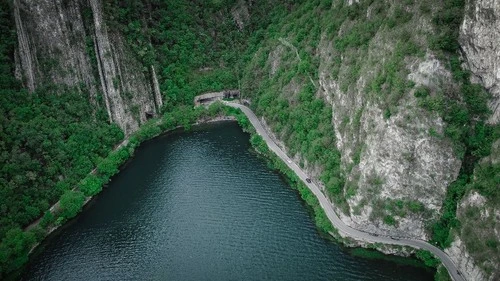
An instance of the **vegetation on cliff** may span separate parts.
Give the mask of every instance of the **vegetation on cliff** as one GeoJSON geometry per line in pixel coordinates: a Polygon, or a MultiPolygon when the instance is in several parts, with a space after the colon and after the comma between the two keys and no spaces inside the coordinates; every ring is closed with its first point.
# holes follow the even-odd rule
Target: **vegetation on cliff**
{"type": "MultiPolygon", "coordinates": [[[[434,243],[447,248],[454,239],[449,229],[461,227],[456,215],[457,204],[469,190],[476,190],[498,206],[498,165],[477,165],[479,159],[490,154],[491,143],[500,137],[499,129],[486,124],[488,95],[480,86],[469,83],[469,74],[461,68],[457,38],[463,12],[464,0],[428,1],[364,1],[322,0],[301,1],[281,0],[247,2],[232,0],[205,1],[167,0],[103,1],[106,25],[121,33],[146,70],[153,64],[157,70],[164,101],[163,116],[146,124],[130,138],[128,144],[112,152],[113,147],[123,139],[123,133],[114,124],[108,124],[105,109],[92,107],[87,93],[51,84],[29,95],[14,77],[14,52],[16,40],[9,4],[6,0],[0,4],[0,188],[0,275],[18,267],[26,261],[29,250],[49,225],[60,224],[77,214],[85,198],[98,193],[140,142],[176,126],[188,127],[196,119],[219,113],[221,109],[211,108],[208,113],[191,109],[193,97],[203,92],[239,87],[244,98],[252,100],[252,109],[267,120],[268,124],[301,165],[313,171],[324,184],[329,197],[346,214],[358,215],[364,205],[372,205],[374,210],[371,220],[380,220],[385,226],[397,228],[399,221],[409,215],[418,216],[427,223],[434,243]],[[435,141],[444,140],[453,145],[454,152],[463,163],[459,178],[448,187],[441,211],[434,214],[415,198],[391,199],[378,196],[383,180],[375,175],[369,180],[371,197],[353,207],[347,202],[359,195],[359,165],[366,145],[362,142],[364,110],[370,106],[382,112],[383,120],[389,123],[400,111],[418,111],[406,106],[411,97],[415,98],[423,115],[441,118],[445,123],[443,133],[430,129],[428,133],[435,141]],[[431,51],[452,75],[452,82],[436,87],[418,86],[408,78],[414,63],[422,60],[431,51]],[[326,75],[335,82],[339,92],[361,97],[362,105],[347,113],[334,111],[324,83],[326,75]],[[344,132],[353,151],[339,151],[337,143],[344,132]],[[21,230],[36,218],[42,218],[41,227],[25,232],[21,230]],[[54,215],[46,210],[61,197],[61,211],[54,215]],[[342,114],[342,122],[335,127],[332,120],[342,114]]],[[[473,244],[472,239],[464,239],[473,255],[485,249],[498,256],[498,241],[490,239],[473,244]]],[[[315,210],[317,223],[326,231],[332,230],[319,209],[315,210]]],[[[314,200],[299,183],[298,187],[305,201],[314,200]]],[[[296,181],[277,161],[275,166],[296,181]]],[[[251,138],[258,150],[261,144],[257,137],[251,138]]],[[[91,21],[91,10],[82,17],[91,21]]],[[[94,51],[89,40],[89,55],[94,51]]]]}
{"type": "Polygon", "coordinates": [[[41,216],[63,193],[67,192],[92,170],[102,157],[106,156],[116,143],[122,139],[123,135],[116,125],[106,123],[107,117],[105,111],[93,109],[86,94],[69,89],[63,89],[56,86],[40,89],[31,94],[21,87],[13,74],[14,49],[16,40],[8,2],[4,1],[0,4],[0,217],[0,275],[20,266],[27,260],[27,254],[35,240],[41,236],[37,231],[23,232],[22,228],[41,216]]]}

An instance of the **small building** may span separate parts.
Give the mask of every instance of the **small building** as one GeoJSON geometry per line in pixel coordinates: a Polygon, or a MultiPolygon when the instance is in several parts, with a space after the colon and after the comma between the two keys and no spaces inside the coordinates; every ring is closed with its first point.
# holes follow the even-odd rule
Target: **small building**
{"type": "Polygon", "coordinates": [[[238,90],[224,90],[226,91],[216,92],[207,93],[200,95],[199,95],[194,98],[194,102],[195,106],[203,105],[207,105],[212,103],[216,101],[219,101],[225,99],[235,99],[240,97],[240,91],[238,90]]]}

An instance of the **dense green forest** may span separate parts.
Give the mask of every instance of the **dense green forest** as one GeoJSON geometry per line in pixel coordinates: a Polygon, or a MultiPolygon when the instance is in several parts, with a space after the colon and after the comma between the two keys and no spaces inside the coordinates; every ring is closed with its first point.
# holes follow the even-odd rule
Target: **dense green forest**
{"type": "MultiPolygon", "coordinates": [[[[321,167],[320,179],[324,183],[329,196],[346,214],[349,210],[347,199],[356,195],[356,185],[345,177],[360,160],[362,144],[354,152],[353,163],[343,170],[332,120],[333,112],[328,103],[318,95],[321,43],[323,37],[332,38],[334,60],[329,70],[343,91],[352,90],[361,74],[361,66],[368,55],[370,43],[380,30],[395,37],[394,50],[366,84],[365,94],[380,105],[387,120],[396,113],[402,96],[416,86],[407,79],[408,71],[404,66],[408,59],[422,57],[427,49],[433,50],[453,74],[455,87],[446,92],[420,87],[414,91],[421,107],[442,117],[447,126],[443,135],[430,132],[435,138],[447,138],[453,143],[456,154],[464,160],[459,178],[449,186],[441,218],[429,227],[434,242],[445,249],[452,241],[451,229],[461,227],[456,215],[457,204],[469,190],[477,190],[498,206],[500,165],[478,164],[479,159],[489,155],[492,141],[500,137],[499,128],[484,123],[489,113],[486,103],[489,95],[480,87],[469,82],[470,74],[462,69],[458,49],[458,30],[464,11],[464,0],[446,0],[433,7],[433,2],[408,0],[393,4],[383,1],[366,0],[349,6],[343,1],[311,0],[252,1],[243,29],[235,23],[232,12],[238,1],[234,0],[191,1],[183,0],[103,0],[105,18],[109,26],[122,34],[138,59],[146,66],[156,65],[165,104],[162,116],[142,126],[140,130],[131,136],[127,145],[113,151],[124,137],[118,126],[108,123],[105,109],[92,106],[85,91],[54,85],[45,85],[29,94],[14,77],[14,52],[17,42],[10,4],[6,0],[0,3],[0,180],[0,275],[20,267],[27,260],[28,252],[34,243],[44,237],[47,226],[60,224],[79,213],[85,197],[97,194],[141,142],[166,130],[179,126],[188,127],[198,119],[228,112],[216,107],[206,111],[192,109],[193,97],[204,92],[240,87],[244,98],[251,99],[253,109],[267,120],[269,125],[286,144],[291,155],[300,155],[303,165],[321,167]],[[435,31],[424,36],[411,33],[413,17],[430,17],[435,31]],[[269,75],[270,57],[278,44],[288,53],[281,62],[282,66],[274,75],[269,75]],[[36,219],[43,217],[41,227],[24,232],[23,228],[36,219]],[[61,198],[61,211],[57,214],[47,213],[48,207],[61,198]],[[349,71],[343,70],[341,58],[348,59],[349,71]],[[369,11],[372,17],[362,21],[357,19],[369,11]]],[[[393,205],[404,206],[404,212],[423,212],[424,208],[413,201],[382,205],[385,224],[397,224],[390,212],[393,205]]],[[[314,199],[279,162],[273,160],[273,165],[292,178],[305,200],[315,204],[314,199]]],[[[325,231],[332,230],[321,211],[317,210],[316,220],[325,231]]],[[[361,111],[354,120],[345,120],[355,134],[360,129],[361,111]]],[[[495,244],[483,242],[477,249],[496,251],[495,244]]],[[[265,153],[261,140],[252,136],[252,144],[265,153]]]]}
{"type": "Polygon", "coordinates": [[[123,138],[123,133],[116,125],[107,123],[107,117],[105,112],[92,107],[87,94],[49,84],[30,94],[19,83],[13,76],[13,61],[16,38],[8,2],[2,1],[0,8],[0,219],[0,274],[17,267],[26,261],[26,254],[36,238],[36,231],[24,233],[21,229],[42,215],[62,194],[71,189],[94,168],[100,159],[106,156],[111,149],[123,138]]]}
{"type": "MultiPolygon", "coordinates": [[[[243,31],[237,28],[231,18],[229,5],[235,1],[106,1],[104,8],[107,20],[120,32],[124,34],[127,41],[140,60],[146,65],[153,64],[159,66],[162,92],[169,93],[164,98],[169,106],[162,109],[165,114],[159,121],[151,121],[130,137],[126,146],[112,152],[113,148],[124,138],[123,134],[117,126],[109,123],[103,107],[96,108],[89,101],[88,93],[58,85],[44,85],[31,94],[14,78],[14,51],[17,41],[10,3],[3,1],[0,6],[0,107],[2,111],[0,127],[0,155],[2,159],[0,171],[0,275],[18,268],[27,261],[28,252],[34,244],[45,236],[45,232],[53,225],[59,225],[78,214],[86,196],[96,195],[143,140],[180,125],[187,127],[198,119],[219,113],[218,109],[207,112],[192,110],[192,97],[204,91],[237,87],[237,55],[245,48],[245,39],[252,29],[264,25],[267,21],[256,21],[255,27],[248,27],[243,31]],[[25,232],[22,228],[42,216],[40,226],[25,232]],[[60,208],[56,214],[47,211],[50,205],[60,199],[60,208]],[[146,18],[143,11],[150,11],[146,18]],[[96,167],[95,173],[88,174],[96,167]]],[[[271,3],[262,3],[261,11],[272,8],[271,3]]]]}

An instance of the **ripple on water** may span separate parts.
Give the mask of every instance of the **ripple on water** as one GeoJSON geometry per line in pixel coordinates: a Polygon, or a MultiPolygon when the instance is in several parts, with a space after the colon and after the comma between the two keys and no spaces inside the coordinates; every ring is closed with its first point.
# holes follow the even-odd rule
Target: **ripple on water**
{"type": "Polygon", "coordinates": [[[64,229],[45,244],[46,250],[35,258],[24,273],[23,280],[343,280],[432,280],[432,274],[420,268],[408,267],[382,261],[371,261],[348,255],[335,244],[324,239],[318,234],[307,209],[294,191],[289,188],[277,174],[267,168],[265,163],[249,150],[248,135],[244,134],[235,123],[225,123],[186,133],[171,134],[149,142],[137,150],[135,158],[111,183],[91,207],[84,211],[75,223],[64,229]]]}

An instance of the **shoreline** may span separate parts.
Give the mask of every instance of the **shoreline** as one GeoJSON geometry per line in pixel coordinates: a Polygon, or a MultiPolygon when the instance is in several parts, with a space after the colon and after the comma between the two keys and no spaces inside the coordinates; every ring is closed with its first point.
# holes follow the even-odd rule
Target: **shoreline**
{"type": "Polygon", "coordinates": [[[392,237],[387,237],[357,230],[349,226],[342,221],[334,210],[334,206],[315,183],[307,181],[309,177],[293,160],[286,155],[265,129],[258,118],[251,109],[243,105],[232,102],[222,102],[227,106],[240,109],[247,117],[258,135],[263,139],[268,150],[272,152],[274,156],[279,158],[299,179],[317,199],[320,207],[324,212],[332,225],[336,233],[342,238],[348,238],[362,243],[409,247],[419,250],[423,250],[428,251],[434,255],[447,270],[452,280],[459,281],[467,281],[451,259],[444,251],[427,242],[422,240],[392,237]]]}
{"type": "MultiPolygon", "coordinates": [[[[58,235],[57,231],[62,229],[70,225],[75,222],[79,215],[78,213],[75,217],[69,219],[60,225],[56,225],[46,228],[46,233],[42,240],[36,243],[30,250],[28,255],[29,259],[25,265],[16,271],[11,272],[13,278],[18,277],[29,264],[32,254],[36,254],[38,249],[54,235],[58,235]]],[[[223,115],[219,115],[215,117],[204,118],[200,118],[195,122],[190,124],[190,126],[197,126],[220,122],[235,121],[239,121],[237,117],[226,113],[223,115]]],[[[363,249],[363,245],[345,243],[349,241],[343,241],[336,228],[332,231],[325,232],[325,239],[329,239],[341,244],[341,246],[349,248],[353,247],[363,249]]],[[[186,127],[182,125],[179,125],[161,132],[140,142],[135,148],[137,148],[141,145],[146,142],[173,132],[186,127]]],[[[238,122],[241,128],[251,136],[254,135],[260,135],[251,121],[248,128],[247,128],[238,122]]],[[[81,210],[82,212],[86,208],[91,207],[91,203],[102,191],[92,196],[86,197],[81,210]]],[[[115,147],[110,153],[117,151],[124,146],[127,145],[130,140],[131,136],[129,136],[115,147]]],[[[118,171],[115,175],[121,172],[128,162],[133,160],[134,156],[132,153],[127,160],[119,166],[118,171]]],[[[60,200],[59,200],[51,206],[50,210],[52,213],[57,212],[60,200]]],[[[31,229],[39,225],[42,217],[41,217],[24,229],[26,230],[29,226],[31,229]]],[[[384,255],[401,258],[408,258],[408,256],[400,256],[378,250],[384,255]]],[[[304,204],[305,204],[312,209],[313,214],[317,213],[313,206],[303,198],[301,198],[304,204]]],[[[288,178],[290,176],[276,168],[283,176],[288,178]]],[[[274,160],[267,155],[263,154],[263,157],[270,161],[274,160]]],[[[290,187],[297,190],[297,186],[293,186],[293,181],[291,178],[290,187]]],[[[250,119],[244,111],[240,109],[242,114],[250,121],[250,119]]],[[[88,174],[91,175],[96,173],[97,169],[96,167],[88,174]]],[[[289,167],[290,162],[286,163],[283,159],[279,159],[289,167]]],[[[158,120],[154,125],[158,125],[162,122],[158,120]]],[[[255,150],[260,153],[256,147],[252,145],[255,150]]],[[[291,160],[293,164],[297,165],[295,161],[291,160]]],[[[321,228],[316,222],[316,227],[321,228]]],[[[73,190],[79,190],[76,186],[73,190]]],[[[314,215],[311,219],[315,220],[314,215]]],[[[226,104],[226,107],[231,107],[226,104]]],[[[107,184],[104,184],[104,189],[107,184]]]]}
{"type": "MultiPolygon", "coordinates": [[[[429,267],[424,267],[423,264],[419,264],[411,263],[418,260],[413,258],[407,262],[395,260],[396,259],[408,259],[403,257],[391,255],[381,254],[387,258],[375,257],[377,258],[369,258],[362,255],[358,255],[351,253],[350,249],[363,249],[361,248],[353,248],[347,247],[332,237],[330,233],[321,232],[320,236],[330,242],[339,245],[342,249],[342,251],[346,252],[350,255],[366,259],[384,260],[396,263],[405,266],[409,266],[420,267],[430,269],[429,267]]],[[[45,246],[49,243],[54,243],[53,240],[55,238],[68,228],[72,227],[74,224],[78,223],[79,214],[74,218],[57,227],[41,242],[40,243],[42,247],[38,247],[32,252],[35,257],[43,253],[45,246]]],[[[238,121],[232,116],[221,116],[219,117],[194,123],[192,124],[195,126],[202,126],[208,124],[224,123],[218,126],[224,126],[228,124],[235,124],[230,122],[238,121]]],[[[160,137],[164,138],[170,135],[184,134],[183,128],[182,126],[178,126],[143,142],[142,145],[149,141],[156,139],[160,137]]],[[[102,191],[98,194],[87,198],[82,213],[85,209],[93,207],[93,200],[98,198],[102,191]]],[[[314,221],[314,212],[303,198],[298,197],[303,205],[309,209],[309,216],[314,221]]],[[[254,151],[261,155],[262,159],[266,161],[270,159],[266,155],[262,154],[252,145],[252,151],[254,151]]],[[[134,156],[133,156],[120,167],[120,173],[124,172],[124,168],[128,165],[130,161],[134,160],[134,156]]],[[[28,262],[19,272],[14,272],[17,274],[23,274],[24,270],[32,263],[28,262]]],[[[290,187],[296,194],[296,188],[293,187],[291,183],[287,183],[289,189],[290,187]]],[[[280,171],[276,171],[283,177],[289,178],[288,176],[280,171]]],[[[246,130],[242,130],[251,136],[256,132],[251,133],[246,130]]],[[[198,130],[200,127],[193,127],[193,130],[198,130]]],[[[242,125],[238,126],[243,129],[242,125]]]]}
{"type": "MultiPolygon", "coordinates": [[[[28,257],[37,250],[37,248],[57,230],[65,226],[75,219],[77,219],[79,214],[76,215],[76,216],[59,225],[56,225],[45,228],[46,230],[44,237],[38,242],[32,246],[28,253],[28,257]]],[[[199,126],[213,123],[231,121],[237,121],[235,117],[230,115],[228,116],[219,116],[206,119],[197,120],[196,122],[191,124],[191,126],[199,126]]],[[[43,217],[43,215],[22,229],[25,231],[29,231],[39,227],[43,217]]],[[[185,127],[180,125],[173,128],[163,131],[159,134],[142,142],[145,142],[180,129],[185,127]]],[[[112,149],[109,153],[115,152],[128,144],[130,140],[130,135],[112,149]]],[[[95,199],[102,191],[92,196],[85,197],[81,211],[89,205],[89,203],[95,199]]],[[[46,212],[48,211],[55,215],[59,211],[60,205],[60,199],[52,205],[46,212]]],[[[134,156],[133,153],[123,164],[119,166],[117,174],[120,173],[123,168],[129,161],[133,160],[134,156]]],[[[95,175],[97,171],[97,167],[96,167],[87,175],[95,175]]],[[[78,187],[74,187],[71,191],[78,191],[78,187]]],[[[108,183],[103,184],[103,189],[107,184],[108,183]]]]}
{"type": "MultiPolygon", "coordinates": [[[[153,139],[186,127],[195,126],[206,124],[229,121],[238,121],[241,128],[252,136],[257,135],[262,136],[247,112],[241,108],[236,107],[248,120],[250,124],[242,125],[237,117],[239,114],[232,113],[222,110],[222,112],[217,112],[217,116],[213,117],[209,117],[199,118],[188,126],[187,124],[179,125],[161,131],[138,142],[136,145],[132,144],[132,150],[136,149],[143,143],[153,139]]],[[[29,260],[24,266],[15,271],[11,272],[12,276],[19,276],[29,263],[32,254],[47,240],[58,230],[69,225],[78,218],[78,213],[75,217],[67,219],[64,223],[57,225],[54,223],[45,229],[45,236],[31,248],[28,255],[29,260]]],[[[375,242],[363,241],[368,244],[357,244],[347,240],[345,235],[340,235],[339,228],[332,224],[334,231],[327,231],[326,235],[331,239],[341,243],[343,246],[364,248],[368,245],[368,249],[375,242]]],[[[89,207],[89,205],[103,190],[94,195],[86,197],[80,210],[80,212],[85,208],[89,207]]],[[[112,150],[110,154],[117,151],[124,146],[128,145],[130,140],[134,137],[134,133],[125,139],[112,150]]],[[[124,166],[133,159],[134,155],[132,152],[129,157],[118,167],[118,171],[115,175],[121,172],[124,166]]],[[[283,158],[279,157],[278,160],[283,162],[289,169],[292,164],[298,167],[293,158],[287,161],[283,158]]],[[[38,226],[43,216],[25,228],[25,232],[38,226]]],[[[60,201],[59,200],[51,206],[50,210],[52,214],[57,213],[60,201]]],[[[314,214],[318,213],[315,207],[303,197],[302,198],[305,204],[311,207],[314,214]]],[[[309,191],[311,191],[308,183],[293,169],[292,170],[303,182],[309,191]]],[[[164,120],[160,119],[155,122],[149,123],[159,128],[164,120]]],[[[383,254],[389,256],[395,256],[393,252],[385,252],[377,247],[375,248],[383,254]]],[[[281,156],[271,149],[269,143],[266,142],[268,150],[274,152],[274,157],[281,156]]],[[[226,102],[222,102],[223,108],[235,108],[226,102]]],[[[324,212],[325,208],[320,200],[317,205],[324,212]]],[[[88,174],[91,175],[97,173],[97,166],[88,174]]],[[[291,176],[277,168],[278,171],[288,178],[291,176]]],[[[263,156],[272,162],[273,159],[268,155],[263,154],[263,156]]],[[[322,230],[316,219],[316,226],[322,230]]],[[[72,191],[79,190],[76,186],[72,191]]],[[[299,189],[291,184],[293,189],[299,189]]],[[[255,145],[254,149],[259,152],[255,145]]],[[[105,189],[106,183],[102,185],[105,189]]],[[[276,146],[275,140],[272,140],[276,146]]],[[[278,150],[282,148],[277,146],[278,150]]],[[[405,258],[405,255],[399,257],[405,258]]],[[[290,179],[292,183],[294,179],[290,179]]],[[[264,128],[265,133],[268,133],[264,128]]],[[[313,192],[316,197],[317,195],[313,192]]]]}

